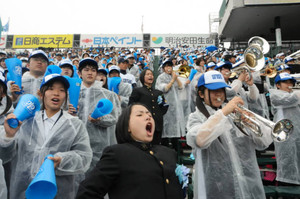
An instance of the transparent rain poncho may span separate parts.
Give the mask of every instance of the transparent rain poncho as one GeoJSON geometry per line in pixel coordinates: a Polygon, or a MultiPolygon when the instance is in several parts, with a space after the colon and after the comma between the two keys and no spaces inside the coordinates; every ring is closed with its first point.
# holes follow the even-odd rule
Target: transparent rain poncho
{"type": "Polygon", "coordinates": [[[121,103],[121,107],[124,108],[126,108],[128,106],[129,98],[132,92],[132,88],[131,84],[125,83],[121,81],[119,85],[119,94],[121,103]]]}
{"type": "Polygon", "coordinates": [[[164,116],[164,120],[163,118],[164,123],[163,128],[162,138],[169,138],[185,136],[184,115],[182,106],[178,96],[178,85],[176,81],[174,83],[171,88],[167,91],[166,92],[166,87],[172,79],[172,76],[167,74],[168,73],[162,73],[157,77],[155,88],[162,91],[167,102],[166,103],[170,105],[167,112],[164,116]]]}
{"type": "MultiPolygon", "coordinates": [[[[243,107],[248,108],[248,103],[254,103],[258,100],[259,96],[259,92],[255,84],[251,85],[253,86],[248,86],[248,90],[250,91],[244,91],[246,90],[242,87],[244,83],[237,79],[235,79],[230,85],[232,90],[233,89],[236,93],[238,97],[239,96],[243,99],[244,103],[243,107]]],[[[227,97],[228,101],[229,100],[232,99],[227,97]]]]}
{"type": "Polygon", "coordinates": [[[211,116],[207,119],[197,108],[195,112],[190,115],[187,126],[187,142],[193,149],[193,153],[195,157],[194,190],[194,198],[199,199],[222,198],[226,199],[239,198],[265,198],[265,195],[257,162],[255,149],[260,150],[267,148],[272,141],[270,134],[270,129],[263,129],[264,134],[263,137],[257,137],[248,132],[249,137],[242,133],[233,123],[232,119],[225,116],[221,110],[216,111],[206,105],[206,107],[211,116]],[[196,138],[201,134],[201,147],[196,144],[196,138]]]}
{"type": "Polygon", "coordinates": [[[2,165],[2,161],[0,158],[0,199],[7,199],[7,189],[5,180],[4,175],[4,170],[2,165]]]}
{"type": "Polygon", "coordinates": [[[93,157],[91,165],[89,171],[93,169],[98,161],[99,161],[102,154],[103,149],[107,146],[114,144],[116,144],[115,131],[115,125],[119,116],[121,113],[120,99],[119,101],[117,94],[113,92],[103,88],[99,87],[97,80],[90,88],[86,88],[82,83],[81,87],[80,96],[78,105],[79,107],[78,113],[78,117],[82,120],[86,127],[89,135],[91,147],[93,152],[93,157]],[[88,120],[88,116],[93,112],[98,102],[98,101],[103,98],[107,99],[111,101],[113,105],[113,109],[111,113],[102,117],[99,122],[93,123],[88,120]]]}
{"type": "MultiPolygon", "coordinates": [[[[13,101],[14,106],[16,106],[21,96],[25,94],[31,94],[35,96],[41,101],[37,93],[40,88],[40,86],[42,82],[43,76],[41,76],[38,78],[33,77],[29,72],[30,71],[28,71],[24,73],[22,77],[22,83],[23,91],[24,91],[18,98],[14,103],[13,101]]],[[[11,94],[10,89],[9,91],[10,85],[9,81],[7,85],[8,87],[8,93],[11,94]]],[[[22,89],[21,87],[20,89],[22,89]]]]}
{"type": "Polygon", "coordinates": [[[188,119],[189,114],[194,111],[194,107],[195,107],[192,97],[192,95],[191,84],[185,84],[188,79],[187,78],[179,77],[178,77],[181,82],[183,86],[183,89],[178,90],[178,96],[180,101],[183,108],[184,116],[184,126],[186,126],[186,123],[188,119]]]}
{"type": "Polygon", "coordinates": [[[267,83],[262,81],[260,75],[260,71],[258,71],[253,73],[252,74],[254,79],[254,83],[256,83],[263,84],[264,90],[266,92],[262,93],[259,93],[258,98],[257,100],[252,100],[248,102],[248,108],[255,113],[268,119],[269,119],[269,108],[267,102],[266,96],[265,93],[269,90],[268,86],[269,87],[267,83]]]}
{"type": "Polygon", "coordinates": [[[46,141],[42,132],[44,129],[44,125],[42,117],[42,111],[38,111],[33,118],[24,121],[14,138],[6,138],[4,127],[0,125],[0,156],[5,164],[10,161],[12,170],[10,181],[10,199],[16,199],[25,198],[25,191],[30,183],[37,173],[45,157],[49,154],[61,157],[62,159],[60,164],[55,170],[58,190],[56,198],[71,199],[75,197],[75,175],[86,172],[89,168],[92,157],[92,152],[90,147],[88,135],[83,123],[76,117],[74,117],[65,112],[62,115],[53,127],[49,132],[50,136],[46,141]]]}
{"type": "Polygon", "coordinates": [[[282,119],[290,119],[294,127],[293,133],[291,135],[286,141],[282,142],[274,142],[275,146],[276,159],[277,163],[277,180],[283,182],[296,184],[300,185],[300,106],[300,91],[295,91],[291,93],[284,91],[280,90],[270,89],[270,99],[272,107],[274,111],[274,116],[273,121],[276,122],[282,119]]]}

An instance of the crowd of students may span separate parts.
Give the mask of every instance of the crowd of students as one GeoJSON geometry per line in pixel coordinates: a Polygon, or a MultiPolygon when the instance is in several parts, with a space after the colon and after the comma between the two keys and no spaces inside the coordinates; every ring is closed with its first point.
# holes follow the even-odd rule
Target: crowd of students
{"type": "MultiPolygon", "coordinates": [[[[183,198],[183,193],[175,173],[176,165],[176,156],[174,151],[168,148],[176,148],[178,139],[185,136],[188,144],[192,147],[195,158],[194,191],[194,198],[264,198],[265,196],[257,162],[255,150],[265,150],[273,141],[271,135],[272,129],[260,123],[263,135],[258,137],[229,116],[240,110],[240,105],[274,122],[286,118],[290,119],[294,126],[294,131],[286,142],[274,142],[277,162],[277,180],[285,184],[300,185],[299,161],[299,112],[300,92],[292,89],[297,80],[290,74],[290,65],[297,61],[280,53],[273,59],[265,58],[265,68],[279,71],[277,77],[270,79],[263,71],[251,72],[242,71],[236,76],[231,76],[233,67],[245,64],[243,60],[243,50],[209,52],[202,49],[182,48],[160,49],[159,77],[154,78],[154,49],[98,49],[59,51],[46,52],[39,50],[16,55],[0,51],[0,102],[0,156],[4,169],[0,167],[0,181],[0,198],[24,198],[26,189],[38,171],[45,157],[49,154],[54,154],[55,170],[58,190],[56,198],[81,198],[103,198],[108,192],[109,198],[135,198],[142,194],[144,198],[183,198]],[[6,121],[16,116],[12,112],[23,94],[33,94],[40,100],[41,108],[34,117],[19,123],[17,128],[11,128],[6,121]],[[16,57],[23,61],[22,89],[8,78],[5,58],[16,57]],[[82,78],[78,108],[69,103],[68,92],[69,84],[65,76],[82,78]],[[110,114],[97,118],[92,118],[91,114],[101,98],[109,99],[114,107],[110,114]],[[48,65],[56,65],[61,68],[61,74],[45,74],[48,65]]],[[[250,122],[244,117],[243,122],[250,122]]]]}

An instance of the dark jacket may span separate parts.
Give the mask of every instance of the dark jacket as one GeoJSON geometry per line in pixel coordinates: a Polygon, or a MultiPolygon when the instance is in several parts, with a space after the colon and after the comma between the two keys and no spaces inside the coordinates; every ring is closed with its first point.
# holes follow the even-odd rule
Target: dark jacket
{"type": "Polygon", "coordinates": [[[103,198],[107,192],[110,199],[182,199],[183,195],[181,187],[179,183],[178,178],[175,174],[176,164],[176,155],[175,151],[160,145],[153,145],[135,142],[130,143],[120,144],[107,147],[104,151],[100,161],[91,173],[80,185],[76,199],[84,199],[103,198]]]}
{"type": "Polygon", "coordinates": [[[129,105],[138,102],[143,104],[146,105],[149,110],[152,114],[153,118],[155,122],[156,131],[162,132],[163,126],[163,115],[167,112],[168,108],[169,107],[165,105],[165,99],[163,95],[163,92],[152,87],[148,87],[144,85],[143,87],[134,88],[129,99],[129,105]],[[160,95],[163,99],[163,103],[162,104],[158,104],[158,98],[160,95]]]}

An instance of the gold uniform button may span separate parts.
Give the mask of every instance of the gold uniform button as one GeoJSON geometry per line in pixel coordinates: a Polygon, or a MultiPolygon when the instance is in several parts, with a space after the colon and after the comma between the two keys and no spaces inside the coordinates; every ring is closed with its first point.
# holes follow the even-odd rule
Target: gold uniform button
{"type": "Polygon", "coordinates": [[[166,183],[169,184],[169,179],[166,179],[166,183]]]}
{"type": "Polygon", "coordinates": [[[154,100],[151,101],[154,102],[154,100]]]}
{"type": "Polygon", "coordinates": [[[160,163],[162,166],[164,164],[161,160],[160,163]]]}
{"type": "Polygon", "coordinates": [[[154,154],[153,151],[149,151],[149,152],[152,156],[154,154]]]}
{"type": "Polygon", "coordinates": [[[153,96],[153,94],[150,95],[153,96]]]}
{"type": "Polygon", "coordinates": [[[153,109],[156,107],[152,106],[153,109]]]}
{"type": "Polygon", "coordinates": [[[155,115],[155,113],[152,114],[155,115]]]}

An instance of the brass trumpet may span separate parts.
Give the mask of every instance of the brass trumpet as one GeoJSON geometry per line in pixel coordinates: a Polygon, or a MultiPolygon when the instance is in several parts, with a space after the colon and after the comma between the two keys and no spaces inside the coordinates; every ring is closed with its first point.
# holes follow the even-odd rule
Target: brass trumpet
{"type": "Polygon", "coordinates": [[[178,70],[174,70],[174,72],[178,73],[178,76],[186,78],[188,78],[191,71],[190,67],[187,65],[181,65],[178,70]]]}
{"type": "Polygon", "coordinates": [[[264,72],[260,75],[265,76],[266,76],[270,78],[274,78],[277,74],[277,72],[276,68],[268,67],[267,67],[261,72],[264,72]]]}
{"type": "Polygon", "coordinates": [[[242,110],[242,112],[236,111],[236,113],[231,113],[229,116],[233,119],[235,123],[240,124],[241,124],[241,126],[246,128],[256,135],[256,136],[261,137],[263,136],[263,133],[260,126],[261,126],[259,122],[260,122],[271,129],[272,130],[271,135],[273,140],[277,142],[282,142],[287,140],[292,133],[293,131],[293,126],[291,121],[287,119],[283,119],[275,123],[269,120],[268,120],[261,116],[247,109],[240,105],[237,106],[242,110]],[[241,119],[244,118],[250,121],[249,122],[245,122],[241,119]]]}

